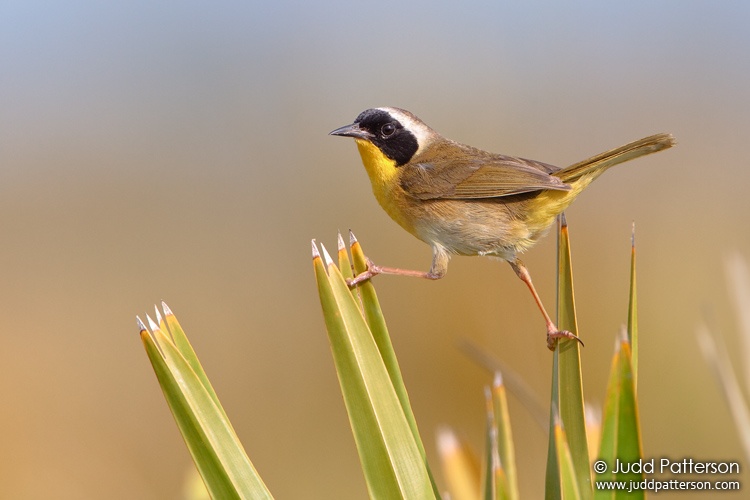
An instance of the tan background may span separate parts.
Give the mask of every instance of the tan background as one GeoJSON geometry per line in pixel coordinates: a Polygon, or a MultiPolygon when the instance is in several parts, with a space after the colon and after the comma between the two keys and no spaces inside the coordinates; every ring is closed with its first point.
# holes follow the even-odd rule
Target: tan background
{"type": "MultiPolygon", "coordinates": [[[[410,109],[446,136],[483,148],[563,165],[654,132],[674,132],[680,147],[608,172],[569,211],[587,398],[602,401],[615,333],[626,319],[630,222],[638,225],[641,347],[640,398],[645,456],[735,461],[743,457],[727,408],[695,345],[695,326],[706,318],[725,332],[731,348],[737,345],[723,273],[723,257],[735,249],[750,257],[747,142],[750,138],[750,6],[745,2],[654,2],[500,5],[488,1],[451,4],[385,2],[346,2],[182,2],[160,7],[144,1],[118,6],[81,2],[40,6],[17,2],[0,5],[0,329],[1,496],[5,498],[176,498],[190,462],[139,342],[134,317],[165,298],[186,328],[253,461],[278,498],[363,498],[366,493],[332,364],[310,266],[310,238],[335,248],[335,230],[353,228],[371,257],[382,264],[427,269],[430,250],[391,222],[376,204],[353,143],[325,135],[371,106],[392,105],[410,109]]],[[[442,422],[456,426],[478,451],[483,445],[483,387],[491,378],[456,349],[457,341],[469,338],[505,361],[547,400],[551,359],[532,300],[507,266],[485,259],[456,258],[446,279],[437,283],[385,277],[376,282],[423,435],[436,470],[433,433],[442,422]]],[[[528,499],[542,496],[546,436],[514,398],[511,407],[523,491],[528,499]]],[[[554,241],[549,237],[525,257],[545,301],[554,301],[554,241]]]]}

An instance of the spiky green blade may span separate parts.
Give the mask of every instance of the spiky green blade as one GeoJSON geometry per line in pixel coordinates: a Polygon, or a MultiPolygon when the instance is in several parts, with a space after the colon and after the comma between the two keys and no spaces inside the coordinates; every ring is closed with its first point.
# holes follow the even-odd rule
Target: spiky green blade
{"type": "MultiPolygon", "coordinates": [[[[410,404],[407,391],[404,383],[383,313],[373,284],[369,280],[360,284],[357,289],[362,298],[363,312],[366,320],[400,401],[418,442],[421,448],[422,445],[410,404]]],[[[367,268],[367,260],[361,246],[354,236],[350,233],[350,246],[355,274],[363,273],[367,268]]]]}
{"type": "MultiPolygon", "coordinates": [[[[574,340],[564,340],[558,342],[553,355],[553,383],[551,408],[559,411],[560,419],[564,428],[581,498],[586,499],[592,498],[593,493],[585,423],[584,406],[580,360],[580,343],[574,340]]],[[[578,335],[575,307],[571,257],[568,228],[563,214],[560,218],[558,241],[558,328],[578,335]]],[[[560,478],[559,450],[550,441],[546,485],[552,498],[558,498],[559,489],[554,485],[560,478]]],[[[554,439],[555,416],[551,411],[550,428],[550,440],[554,439]]]]}
{"type": "Polygon", "coordinates": [[[359,308],[342,275],[323,249],[326,260],[325,266],[313,242],[313,267],[338,377],[371,498],[436,498],[425,461],[404,412],[372,334],[359,308]]]}
{"type": "Polygon", "coordinates": [[[347,249],[342,236],[340,232],[338,232],[337,237],[337,241],[338,253],[337,251],[338,265],[339,269],[343,277],[347,280],[353,278],[354,274],[353,271],[353,267],[351,263],[347,249]]]}
{"type": "Polygon", "coordinates": [[[515,372],[504,362],[469,340],[463,339],[458,343],[459,348],[472,360],[492,373],[502,372],[503,384],[509,392],[517,398],[530,414],[542,430],[549,427],[549,418],[547,405],[524,379],[521,375],[515,372]]]}
{"type": "Polygon", "coordinates": [[[471,450],[454,432],[450,427],[444,426],[439,429],[437,438],[438,450],[443,468],[443,475],[452,500],[478,500],[480,495],[480,469],[477,458],[471,450]]]}
{"type": "Polygon", "coordinates": [[[172,341],[155,323],[150,334],[141,323],[141,338],[167,402],[188,448],[208,490],[213,498],[247,498],[272,499],[271,495],[243,449],[223,411],[206,388],[204,383],[172,341]]]}
{"type": "Polygon", "coordinates": [[[157,307],[156,309],[160,327],[166,332],[169,332],[170,337],[178,351],[187,362],[213,400],[217,407],[231,427],[231,424],[220,402],[218,397],[207,376],[193,348],[179,322],[174,314],[166,303],[162,300],[163,320],[157,307]]]}
{"type": "MultiPolygon", "coordinates": [[[[481,499],[486,500],[495,500],[500,493],[497,492],[498,485],[496,475],[496,468],[500,461],[498,453],[497,438],[497,432],[495,424],[494,408],[491,389],[485,386],[486,425],[485,432],[485,447],[483,476],[481,485],[482,489],[481,499]]],[[[507,481],[504,481],[502,487],[507,491],[507,481]]]]}
{"type": "Polygon", "coordinates": [[[519,493],[514,445],[512,435],[506,390],[504,385],[502,376],[497,372],[492,387],[492,406],[493,424],[495,429],[497,457],[498,463],[495,468],[502,480],[496,489],[497,498],[507,498],[511,500],[516,500],[520,498],[519,493]]]}
{"type": "MultiPolygon", "coordinates": [[[[485,466],[483,471],[482,492],[481,498],[485,500],[511,499],[509,480],[504,469],[500,449],[500,433],[498,421],[505,420],[507,416],[496,417],[497,410],[496,405],[497,384],[499,377],[497,373],[494,387],[485,387],[486,418],[487,416],[486,435],[485,466]]],[[[515,458],[512,456],[513,466],[515,468],[515,458]]]]}
{"type": "MultiPolygon", "coordinates": [[[[426,453],[419,432],[416,420],[411,407],[408,394],[392,344],[384,316],[373,284],[369,280],[356,287],[360,297],[364,315],[388,373],[412,432],[415,440],[426,463],[426,453]]],[[[364,272],[367,268],[367,259],[361,245],[350,231],[350,250],[352,255],[353,267],[356,274],[364,272]]],[[[439,497],[439,492],[430,468],[427,467],[435,494],[439,497]]]]}
{"type": "Polygon", "coordinates": [[[559,413],[557,409],[559,398],[559,362],[558,349],[553,352],[552,382],[551,393],[550,420],[548,442],[547,460],[545,478],[545,499],[550,500],[562,500],[562,489],[560,469],[560,465],[558,459],[558,444],[555,435],[555,426],[559,421],[559,413]]]}
{"type": "MultiPolygon", "coordinates": [[[[619,408],[620,379],[618,378],[620,358],[619,342],[615,353],[612,359],[604,403],[600,441],[600,446],[597,457],[597,461],[603,461],[606,465],[605,473],[598,473],[594,476],[596,481],[611,481],[615,479],[612,472],[617,454],[617,443],[619,408]]],[[[597,489],[595,495],[597,500],[610,499],[614,498],[615,492],[604,489],[597,489]]]]}
{"type": "Polygon", "coordinates": [[[569,445],[570,442],[565,433],[559,420],[553,427],[555,447],[557,454],[557,461],[559,468],[562,499],[578,499],[583,498],[581,490],[578,483],[578,475],[569,445]]]}
{"type": "Polygon", "coordinates": [[[512,499],[507,477],[504,472],[504,468],[496,468],[495,471],[493,480],[494,480],[495,485],[494,492],[495,490],[494,500],[510,500],[512,499]]]}
{"type": "Polygon", "coordinates": [[[636,276],[636,257],[635,234],[635,225],[633,225],[631,241],[630,288],[628,313],[627,332],[632,350],[632,365],[634,384],[637,390],[638,366],[638,332],[637,309],[636,276]]]}
{"type": "MultiPolygon", "coordinates": [[[[607,465],[605,473],[596,475],[596,481],[641,481],[643,477],[642,473],[612,473],[616,461],[625,464],[633,464],[642,458],[642,450],[638,409],[632,369],[630,345],[626,337],[619,341],[612,363],[605,402],[602,426],[602,434],[598,460],[604,461],[607,465]]],[[[596,492],[596,499],[623,498],[644,498],[644,492],[639,490],[629,493],[623,490],[615,491],[602,489],[596,492]]]]}

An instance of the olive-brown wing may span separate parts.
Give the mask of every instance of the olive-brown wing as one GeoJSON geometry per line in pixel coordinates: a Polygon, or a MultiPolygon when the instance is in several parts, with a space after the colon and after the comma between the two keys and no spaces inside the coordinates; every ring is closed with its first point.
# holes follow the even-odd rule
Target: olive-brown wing
{"type": "Polygon", "coordinates": [[[542,190],[571,190],[570,186],[550,174],[560,169],[551,165],[526,159],[488,153],[467,148],[466,150],[457,151],[435,158],[404,165],[400,178],[401,187],[410,195],[419,199],[475,199],[500,197],[542,190]]]}

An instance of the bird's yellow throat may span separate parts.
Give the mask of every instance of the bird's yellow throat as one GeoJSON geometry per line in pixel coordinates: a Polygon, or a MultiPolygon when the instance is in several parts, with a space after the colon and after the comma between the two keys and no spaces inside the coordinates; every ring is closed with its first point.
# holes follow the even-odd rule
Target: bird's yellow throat
{"type": "Polygon", "coordinates": [[[403,194],[395,177],[399,174],[395,161],[385,156],[379,148],[366,140],[355,139],[365,168],[371,181],[373,192],[380,205],[388,214],[394,220],[408,231],[413,233],[413,224],[405,216],[398,204],[399,199],[403,194]]]}
{"type": "Polygon", "coordinates": [[[397,168],[395,162],[383,154],[379,148],[370,142],[362,139],[355,139],[364,165],[375,189],[376,184],[386,185],[393,180],[393,178],[397,173],[397,168]]]}

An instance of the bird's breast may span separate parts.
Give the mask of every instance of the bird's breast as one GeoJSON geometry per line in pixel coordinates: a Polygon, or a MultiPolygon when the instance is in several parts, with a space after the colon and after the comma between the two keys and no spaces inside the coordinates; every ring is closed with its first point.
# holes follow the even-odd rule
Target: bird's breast
{"type": "Polygon", "coordinates": [[[418,201],[411,198],[402,189],[398,180],[399,171],[395,161],[386,156],[375,146],[368,141],[356,140],[357,145],[364,165],[371,182],[374,195],[381,206],[391,218],[409,232],[416,235],[413,217],[413,204],[418,201]]]}

